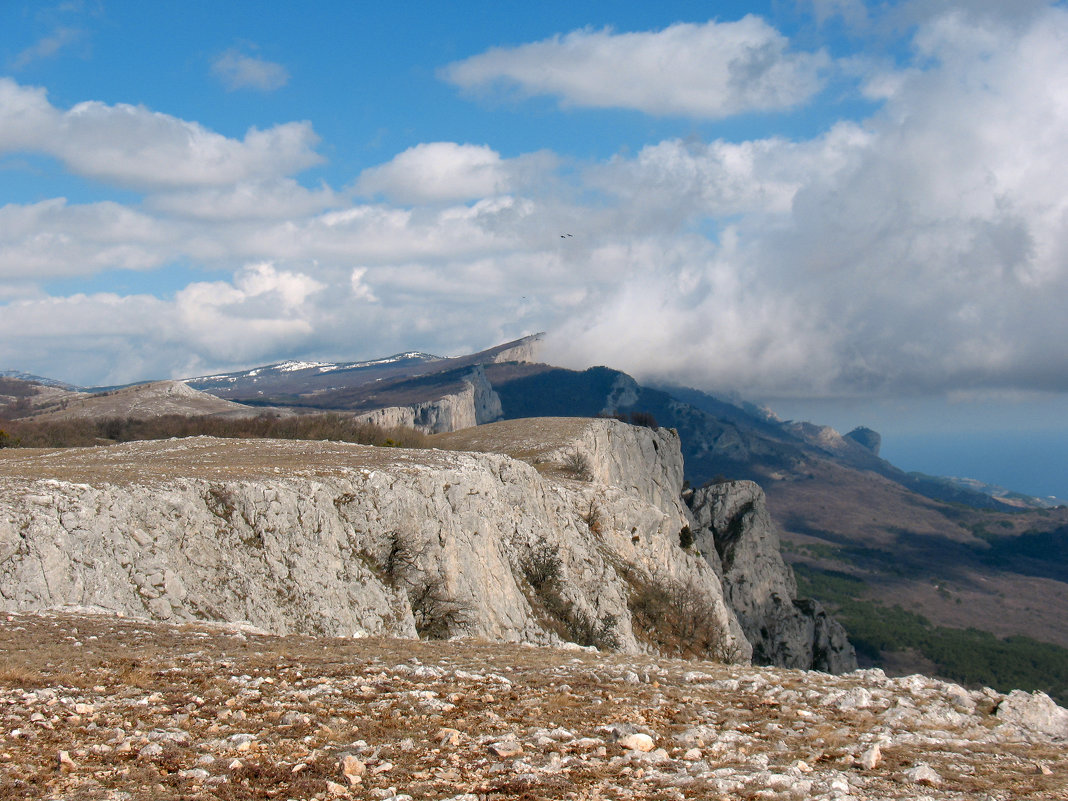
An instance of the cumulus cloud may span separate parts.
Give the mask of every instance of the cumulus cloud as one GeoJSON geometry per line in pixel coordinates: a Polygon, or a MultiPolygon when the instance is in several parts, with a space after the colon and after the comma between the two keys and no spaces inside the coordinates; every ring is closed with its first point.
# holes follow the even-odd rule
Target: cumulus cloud
{"type": "Polygon", "coordinates": [[[243,89],[253,89],[261,91],[273,91],[286,85],[289,80],[289,73],[283,65],[257,57],[235,47],[227,50],[216,57],[212,63],[212,72],[223,84],[228,91],[243,89]]]}
{"type": "Polygon", "coordinates": [[[749,15],[735,22],[680,23],[656,32],[624,33],[588,29],[513,48],[497,48],[453,64],[442,71],[445,79],[467,89],[501,86],[517,88],[523,95],[555,95],[567,106],[632,109],[658,115],[678,115],[715,119],[747,112],[788,109],[803,103],[822,88],[821,74],[831,63],[824,52],[791,52],[788,40],[761,18],[749,15]]]}
{"type": "Polygon", "coordinates": [[[105,269],[127,269],[142,270],[161,266],[174,251],[168,244],[175,238],[165,223],[114,202],[103,202],[71,206],[63,197],[29,205],[10,204],[0,207],[0,278],[25,278],[44,279],[65,276],[90,274],[105,269]]]}
{"type": "Polygon", "coordinates": [[[312,333],[314,310],[308,300],[325,286],[304,273],[277,269],[269,261],[246,266],[235,277],[233,282],[199,282],[191,284],[176,295],[175,312],[188,341],[199,351],[216,360],[239,360],[253,353],[269,352],[281,346],[290,346],[312,333]]]}
{"type": "MultiPolygon", "coordinates": [[[[52,107],[42,91],[0,80],[0,149],[57,154],[87,175],[89,165],[111,159],[110,174],[131,185],[134,155],[162,153],[149,173],[206,171],[214,153],[231,153],[230,173],[200,182],[138,178],[151,192],[139,206],[54,200],[0,209],[0,363],[43,371],[27,357],[70,368],[61,378],[100,382],[201,372],[298,356],[349,358],[419,348],[448,355],[548,328],[552,358],[578,367],[605,362],[650,379],[674,380],[761,398],[1068,390],[1068,314],[1068,176],[1056,168],[1068,154],[1068,11],[1055,7],[1022,15],[952,12],[921,20],[909,39],[912,56],[899,66],[863,64],[864,90],[882,105],[868,120],[842,120],[810,139],[771,136],[747,141],[667,139],[595,164],[576,164],[545,153],[506,159],[489,145],[431,141],[361,173],[350,190],[302,187],[291,173],[314,154],[309,126],[280,152],[284,165],[258,166],[256,144],[222,137],[196,125],[135,107],[83,104],[65,112],[52,107]],[[148,269],[176,262],[208,267],[232,277],[192,283],[168,299],[100,293],[52,299],[30,293],[26,281],[119,268],[148,269]],[[90,136],[67,118],[82,110],[96,120],[126,119],[121,137],[90,136]],[[67,131],[85,152],[67,154],[55,131],[67,131]],[[56,341],[71,342],[71,354],[54,355],[56,341]]],[[[575,51],[587,59],[602,40],[615,47],[615,34],[575,34],[575,51]]]]}
{"type": "Polygon", "coordinates": [[[720,222],[717,247],[671,267],[660,263],[628,281],[611,297],[562,329],[560,351],[576,362],[597,360],[605,348],[619,350],[619,362],[642,374],[737,388],[755,395],[837,395],[943,391],[952,387],[1022,386],[1066,390],[1068,317],[1058,307],[1068,288],[1068,177],[1050,168],[1068,153],[1068,61],[1061,45],[1068,33],[1068,13],[1051,8],[1022,29],[991,16],[947,14],[919,28],[914,41],[919,67],[888,76],[885,107],[862,125],[844,122],[812,142],[761,141],[742,145],[662,143],[597,171],[600,185],[614,185],[622,203],[633,202],[636,220],[649,197],[693,223],[703,218],[720,222]],[[703,277],[687,292],[678,292],[678,279],[689,271],[703,277]],[[664,357],[682,344],[689,358],[664,357]]]}
{"type": "Polygon", "coordinates": [[[401,203],[413,203],[464,200],[502,194],[509,191],[510,183],[508,172],[499,154],[486,146],[440,142],[420,144],[403,151],[386,164],[364,170],[356,185],[357,191],[369,195],[381,195],[401,203]]]}
{"type": "Polygon", "coordinates": [[[307,189],[291,178],[242,181],[225,186],[158,192],[147,198],[145,204],[149,209],[176,217],[220,221],[292,219],[316,214],[328,208],[347,204],[345,197],[324,184],[315,189],[307,189]]]}
{"type": "Polygon", "coordinates": [[[87,101],[64,111],[52,106],[44,89],[22,86],[7,78],[0,78],[0,153],[13,151],[41,153],[59,158],[73,173],[122,186],[152,189],[174,187],[224,186],[246,180],[261,180],[289,175],[322,161],[315,151],[318,139],[308,122],[290,122],[262,130],[251,128],[242,141],[225,137],[200,125],[138,106],[87,101]]]}

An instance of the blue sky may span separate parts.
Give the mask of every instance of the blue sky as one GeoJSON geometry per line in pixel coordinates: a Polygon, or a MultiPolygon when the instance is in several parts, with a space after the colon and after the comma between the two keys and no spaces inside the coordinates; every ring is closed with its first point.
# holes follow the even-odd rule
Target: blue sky
{"type": "MultiPolygon", "coordinates": [[[[646,380],[671,381],[766,402],[784,417],[804,417],[844,429],[864,423],[904,442],[933,429],[962,441],[1019,430],[1055,442],[1068,413],[1068,172],[1068,12],[1061,3],[939,0],[867,4],[859,0],[777,0],[765,3],[393,3],[15,2],[0,10],[0,365],[90,385],[199,374],[292,358],[363,358],[411,349],[454,355],[545,329],[551,360],[570,366],[610,364],[646,380]]],[[[1044,463],[1068,497],[1068,468],[1061,448],[1050,447],[1044,463]]],[[[962,455],[960,472],[993,481],[998,464],[962,455]]]]}

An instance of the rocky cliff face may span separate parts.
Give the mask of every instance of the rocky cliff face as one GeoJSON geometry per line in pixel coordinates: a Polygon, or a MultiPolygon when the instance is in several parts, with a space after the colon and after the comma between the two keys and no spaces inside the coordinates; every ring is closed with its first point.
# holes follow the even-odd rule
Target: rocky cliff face
{"type": "Polygon", "coordinates": [[[521,362],[534,362],[538,360],[544,339],[544,333],[537,333],[517,340],[509,346],[496,352],[487,361],[494,363],[499,363],[512,361],[521,362]]]}
{"type": "Polygon", "coordinates": [[[728,600],[753,648],[753,659],[756,663],[840,673],[857,669],[855,654],[843,628],[815,600],[797,599],[797,587],[792,571],[782,559],[777,536],[767,508],[763,490],[754,482],[738,481],[710,485],[694,491],[690,503],[694,519],[695,546],[722,579],[728,600]]]}
{"type": "Polygon", "coordinates": [[[268,631],[342,635],[446,636],[468,634],[494,639],[539,642],[566,640],[635,652],[662,648],[664,640],[648,636],[648,620],[681,621],[684,602],[702,609],[703,640],[721,656],[744,662],[751,652],[711,564],[679,546],[679,531],[688,521],[676,498],[682,474],[677,442],[669,435],[602,420],[584,422],[572,447],[589,452],[595,481],[560,478],[503,454],[381,449],[338,443],[191,439],[42,454],[3,453],[0,462],[0,600],[7,610],[33,610],[67,605],[90,606],[163,620],[247,621],[268,631]]]}
{"type": "Polygon", "coordinates": [[[364,421],[387,428],[396,427],[409,427],[428,433],[448,432],[499,420],[503,414],[499,397],[487,380],[481,366],[475,366],[465,378],[465,388],[460,392],[437,399],[404,406],[387,407],[356,416],[357,420],[364,421]]]}

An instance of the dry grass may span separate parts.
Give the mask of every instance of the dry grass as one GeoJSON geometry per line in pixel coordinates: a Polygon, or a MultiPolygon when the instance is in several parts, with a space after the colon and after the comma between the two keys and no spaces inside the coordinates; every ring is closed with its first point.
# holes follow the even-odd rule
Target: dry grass
{"type": "MultiPolygon", "coordinates": [[[[368,771],[349,797],[380,798],[390,786],[417,798],[440,799],[471,791],[484,797],[556,799],[764,798],[760,776],[784,771],[803,758],[816,778],[850,772],[859,742],[879,725],[878,709],[826,709],[818,703],[828,692],[858,684],[858,679],[695,662],[464,641],[445,643],[376,639],[350,640],[244,634],[219,627],[161,625],[126,619],[47,614],[10,616],[0,630],[0,711],[0,798],[106,800],[115,791],[133,792],[138,799],[327,799],[327,782],[344,782],[337,764],[344,753],[358,754],[368,771]],[[636,760],[606,735],[602,724],[627,724],[655,734],[667,761],[659,767],[636,760]],[[688,747],[672,737],[694,725],[711,726],[715,734],[699,763],[682,759],[688,747]],[[499,759],[487,751],[488,742],[511,735],[522,741],[522,755],[499,759]],[[720,792],[710,771],[726,767],[750,783],[729,794],[720,792]],[[57,752],[67,750],[76,766],[68,772],[57,771],[57,752]],[[558,726],[573,732],[574,738],[537,739],[558,726]],[[455,744],[444,744],[439,733],[444,727],[459,732],[455,744]],[[731,731],[744,738],[721,748],[715,743],[731,731]],[[242,751],[232,737],[244,732],[254,738],[242,751]],[[156,754],[140,753],[150,744],[159,744],[156,754]],[[672,784],[681,770],[688,783],[672,784]],[[705,678],[686,680],[691,670],[705,678]]],[[[961,798],[983,793],[1036,801],[1065,798],[1068,753],[1054,746],[976,741],[967,746],[887,745],[882,764],[865,776],[860,798],[912,798],[918,789],[900,781],[902,771],[924,760],[946,777],[942,788],[921,788],[933,798],[961,798]]]]}

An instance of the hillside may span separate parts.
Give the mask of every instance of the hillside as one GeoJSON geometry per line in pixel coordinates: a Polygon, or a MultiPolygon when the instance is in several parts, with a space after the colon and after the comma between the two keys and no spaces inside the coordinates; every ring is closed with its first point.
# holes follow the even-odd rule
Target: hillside
{"type": "Polygon", "coordinates": [[[268,635],[246,627],[162,624],[96,613],[9,614],[0,630],[0,698],[6,722],[0,737],[0,797],[25,799],[241,801],[270,798],[452,799],[764,799],[946,800],[990,798],[1043,801],[1068,798],[1068,713],[1039,696],[973,691],[918,676],[893,680],[874,670],[843,676],[665,658],[462,640],[443,642],[268,635]]]}
{"type": "Polygon", "coordinates": [[[146,419],[169,415],[232,417],[247,417],[255,415],[259,411],[200,392],[179,381],[159,381],[95,393],[80,393],[74,397],[64,399],[58,407],[38,410],[32,416],[36,421],[55,420],[125,418],[146,419]]]}
{"type": "MultiPolygon", "coordinates": [[[[252,404],[293,403],[304,413],[339,409],[386,426],[415,425],[426,431],[443,431],[492,419],[609,414],[674,428],[679,432],[687,481],[696,488],[712,480],[750,479],[764,488],[786,559],[798,570],[800,594],[824,600],[846,621],[865,661],[899,672],[928,671],[1006,687],[1020,680],[1068,696],[1068,510],[1044,508],[1030,499],[983,492],[981,487],[901,471],[878,456],[879,435],[864,429],[842,435],[826,427],[777,419],[773,414],[745,402],[729,402],[691,389],[642,387],[622,372],[603,367],[577,372],[535,363],[536,336],[464,357],[446,360],[420,354],[342,365],[291,363],[213,378],[217,393],[225,386],[240,388],[252,404]],[[1008,662],[1044,666],[1037,677],[1029,670],[1001,676],[993,664],[971,677],[971,665],[955,664],[957,653],[1009,653],[1008,662]],[[949,656],[936,642],[954,638],[963,645],[949,656]]],[[[478,434],[466,432],[467,446],[478,450],[478,434]]]]}
{"type": "MultiPolygon", "coordinates": [[[[851,636],[862,640],[861,658],[900,673],[929,672],[960,675],[963,671],[933,645],[935,631],[962,632],[970,628],[1014,640],[993,644],[1010,650],[1012,659],[1047,667],[1038,685],[1068,697],[1068,509],[1020,509],[973,490],[903,473],[856,440],[820,426],[780,421],[757,407],[729,403],[692,390],[678,391],[686,402],[665,390],[640,386],[626,374],[602,366],[576,372],[540,363],[490,365],[485,369],[508,418],[576,410],[585,415],[638,413],[679,431],[689,482],[696,487],[714,479],[752,479],[763,487],[774,519],[781,530],[784,557],[800,571],[802,593],[828,602],[841,615],[851,636]],[[911,628],[891,625],[896,605],[913,615],[911,628]]],[[[989,642],[973,638],[966,643],[971,652],[996,651],[989,642]]],[[[982,682],[998,682],[993,669],[984,671],[982,682]]]]}

